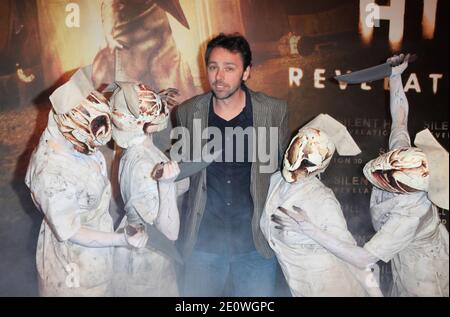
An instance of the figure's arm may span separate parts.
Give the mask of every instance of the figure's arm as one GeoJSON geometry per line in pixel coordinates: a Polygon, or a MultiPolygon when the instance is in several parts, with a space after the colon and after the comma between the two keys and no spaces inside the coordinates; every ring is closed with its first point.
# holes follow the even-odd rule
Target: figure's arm
{"type": "Polygon", "coordinates": [[[116,19],[115,15],[114,4],[115,0],[102,0],[101,7],[101,13],[103,28],[105,36],[108,46],[111,51],[114,51],[114,49],[122,49],[123,45],[118,42],[113,36],[114,25],[116,19]]]}
{"type": "Polygon", "coordinates": [[[128,223],[137,224],[135,223],[144,222],[153,225],[158,215],[160,207],[158,185],[156,181],[151,177],[150,173],[153,166],[153,162],[144,158],[140,158],[135,162],[136,156],[126,158],[122,157],[121,162],[121,166],[124,166],[119,177],[120,189],[123,200],[125,204],[124,208],[127,216],[128,223]],[[130,164],[129,162],[134,162],[130,164]]]}
{"type": "Polygon", "coordinates": [[[308,236],[330,252],[345,261],[361,269],[366,269],[372,267],[379,259],[363,248],[357,246],[350,243],[339,240],[327,232],[323,231],[311,222],[304,211],[294,206],[295,212],[281,207],[279,209],[283,214],[278,213],[272,217],[272,220],[281,226],[284,230],[299,231],[308,236]],[[290,219],[289,221],[286,217],[290,219]]]}
{"type": "MultiPolygon", "coordinates": [[[[334,230],[322,229],[315,225],[308,217],[306,213],[299,208],[293,206],[296,212],[279,207],[279,216],[275,215],[272,220],[281,225],[283,230],[301,231],[328,251],[345,262],[348,270],[355,276],[367,293],[368,296],[375,297],[382,297],[383,295],[379,287],[379,269],[376,264],[378,258],[363,248],[356,246],[353,238],[346,228],[346,232],[336,237],[336,227],[334,230]]],[[[342,225],[347,226],[344,224],[335,222],[340,220],[337,218],[332,221],[337,228],[342,228],[342,225]]],[[[330,229],[332,226],[325,226],[330,229]]]]}
{"type": "Polygon", "coordinates": [[[393,67],[392,74],[389,80],[390,84],[390,110],[392,121],[391,131],[389,143],[390,150],[402,147],[410,147],[411,143],[408,131],[408,120],[409,106],[402,82],[401,75],[408,66],[408,60],[411,56],[402,54],[399,56],[395,56],[387,60],[393,67]]]}
{"type": "Polygon", "coordinates": [[[184,195],[189,189],[190,185],[190,180],[189,178],[185,178],[175,183],[176,185],[176,189],[177,197],[184,195]]]}
{"type": "MultiPolygon", "coordinates": [[[[161,207],[159,215],[155,221],[155,225],[158,230],[166,236],[169,240],[176,241],[178,238],[180,223],[178,208],[174,204],[169,202],[170,199],[176,200],[176,197],[170,197],[170,193],[174,193],[169,190],[169,186],[160,186],[160,197],[162,198],[160,202],[161,207]]],[[[175,184],[171,184],[171,186],[175,186],[175,184]]]]}
{"type": "Polygon", "coordinates": [[[112,232],[99,231],[94,229],[85,227],[81,222],[80,214],[83,213],[78,203],[76,189],[76,185],[69,179],[62,176],[57,173],[48,172],[48,173],[39,177],[33,185],[32,196],[34,201],[38,207],[45,215],[45,220],[52,230],[52,232],[59,241],[67,241],[87,247],[95,248],[130,245],[136,247],[144,247],[148,236],[144,233],[139,233],[130,237],[112,232]]]}
{"type": "Polygon", "coordinates": [[[127,246],[129,245],[137,248],[141,248],[145,246],[148,238],[147,234],[143,231],[139,231],[135,234],[133,236],[129,236],[124,233],[115,233],[103,232],[84,227],[81,227],[76,234],[69,239],[70,242],[87,247],[94,248],[112,247],[119,246],[127,246]]]}
{"type": "Polygon", "coordinates": [[[176,188],[173,190],[172,186],[176,186],[174,181],[180,172],[177,162],[171,161],[167,163],[157,165],[152,173],[153,178],[158,181],[158,188],[160,203],[160,210],[157,218],[155,221],[155,225],[168,239],[173,241],[177,240],[179,232],[180,224],[178,208],[169,200],[176,200],[176,188]],[[173,197],[172,194],[175,194],[173,197]]]}

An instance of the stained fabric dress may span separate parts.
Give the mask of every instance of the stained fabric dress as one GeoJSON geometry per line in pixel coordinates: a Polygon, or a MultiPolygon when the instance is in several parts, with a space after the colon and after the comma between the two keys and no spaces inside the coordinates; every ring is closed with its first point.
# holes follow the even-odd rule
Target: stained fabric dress
{"type": "Polygon", "coordinates": [[[279,171],[272,176],[268,197],[261,220],[261,228],[270,245],[275,252],[293,296],[299,297],[310,296],[348,296],[355,297],[370,296],[370,289],[366,289],[356,276],[360,270],[346,263],[335,256],[307,236],[298,232],[286,231],[275,228],[276,224],[271,221],[271,217],[279,206],[290,208],[294,205],[305,211],[313,224],[326,231],[342,241],[356,245],[356,242],[349,231],[339,203],[330,189],[326,187],[315,177],[310,177],[295,183],[287,183],[279,171]]]}
{"type": "MultiPolygon", "coordinates": [[[[170,161],[151,141],[151,136],[146,136],[147,140],[128,147],[121,158],[119,170],[119,181],[127,215],[122,222],[119,228],[123,228],[127,222],[132,223],[144,222],[155,225],[157,229],[164,233],[159,227],[159,217],[168,217],[176,215],[172,221],[178,225],[178,210],[176,202],[176,184],[172,182],[157,182],[151,178],[151,172],[156,164],[170,161]]],[[[159,251],[145,248],[135,249],[120,247],[115,249],[114,266],[115,273],[114,286],[116,296],[148,296],[152,297],[163,296],[178,296],[178,291],[174,261],[159,251]]],[[[178,237],[167,237],[173,240],[178,237]]]]}
{"type": "MultiPolygon", "coordinates": [[[[438,209],[428,198],[426,192],[417,192],[409,194],[395,194],[373,187],[370,204],[372,220],[374,227],[377,232],[369,242],[365,244],[364,248],[377,257],[385,262],[391,261],[393,284],[391,296],[449,296],[449,235],[447,230],[441,222],[438,213],[438,209]]],[[[390,141],[390,149],[412,146],[407,130],[399,128],[392,131],[390,141]]]]}
{"type": "Polygon", "coordinates": [[[25,181],[31,192],[33,200],[45,217],[42,223],[39,235],[36,256],[40,296],[107,296],[112,295],[113,247],[91,248],[72,243],[68,240],[77,233],[82,226],[94,230],[106,232],[113,232],[113,221],[108,211],[111,195],[110,183],[106,173],[106,165],[103,155],[98,151],[91,155],[85,155],[74,150],[73,145],[62,136],[50,115],[49,125],[41,137],[38,147],[33,154],[27,172],[25,181]]]}

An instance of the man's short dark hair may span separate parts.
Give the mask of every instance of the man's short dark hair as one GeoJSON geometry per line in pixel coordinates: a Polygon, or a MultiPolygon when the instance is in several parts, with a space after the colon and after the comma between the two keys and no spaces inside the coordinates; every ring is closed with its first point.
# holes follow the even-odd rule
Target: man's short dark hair
{"type": "Polygon", "coordinates": [[[240,54],[243,60],[244,70],[248,67],[252,65],[252,54],[249,43],[243,36],[238,33],[228,34],[221,33],[210,41],[207,46],[205,57],[206,64],[208,64],[211,52],[214,48],[219,47],[223,48],[231,52],[240,54]]]}

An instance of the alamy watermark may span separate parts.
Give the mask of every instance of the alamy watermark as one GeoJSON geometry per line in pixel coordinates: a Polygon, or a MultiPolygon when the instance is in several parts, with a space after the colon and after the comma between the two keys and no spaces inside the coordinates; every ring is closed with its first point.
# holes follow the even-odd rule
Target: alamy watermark
{"type": "Polygon", "coordinates": [[[201,119],[194,119],[192,133],[186,127],[177,127],[171,130],[171,139],[176,141],[173,145],[170,151],[171,160],[179,162],[183,161],[196,162],[204,161],[205,162],[260,162],[259,173],[272,173],[277,170],[279,161],[278,156],[280,144],[279,143],[279,127],[249,127],[245,129],[241,127],[226,127],[224,133],[218,127],[207,127],[202,130],[201,119]],[[247,140],[247,149],[245,145],[247,140]]]}

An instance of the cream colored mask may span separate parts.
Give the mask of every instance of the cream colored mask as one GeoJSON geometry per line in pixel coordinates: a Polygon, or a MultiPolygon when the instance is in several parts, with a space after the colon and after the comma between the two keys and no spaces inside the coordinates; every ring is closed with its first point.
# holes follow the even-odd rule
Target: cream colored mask
{"type": "Polygon", "coordinates": [[[382,189],[390,192],[404,194],[419,191],[426,191],[430,200],[438,207],[449,210],[449,155],[447,150],[443,148],[427,128],[417,134],[414,143],[416,147],[412,147],[400,148],[389,152],[366,164],[364,170],[364,174],[372,184],[382,189]]]}
{"type": "Polygon", "coordinates": [[[72,109],[68,112],[63,114],[59,114],[53,111],[53,115],[59,130],[67,140],[73,144],[75,149],[80,152],[88,155],[94,153],[97,147],[104,145],[111,139],[111,131],[110,110],[106,99],[98,91],[94,91],[77,106],[72,109]]]}
{"type": "Polygon", "coordinates": [[[389,192],[401,194],[410,193],[420,191],[427,191],[429,182],[429,175],[428,164],[426,156],[421,149],[413,147],[405,147],[390,151],[367,163],[363,170],[365,176],[371,183],[379,188],[389,192]]]}
{"type": "Polygon", "coordinates": [[[334,153],[335,147],[325,132],[319,130],[314,128],[307,128],[305,129],[301,129],[293,139],[285,153],[282,173],[285,180],[291,183],[296,182],[302,178],[314,176],[322,172],[327,168],[334,153]]]}
{"type": "Polygon", "coordinates": [[[119,146],[126,148],[136,140],[148,134],[160,131],[166,128],[168,123],[170,111],[170,107],[176,105],[174,98],[179,92],[174,89],[168,89],[159,93],[154,92],[151,88],[143,84],[133,83],[116,83],[119,88],[115,92],[111,100],[112,108],[113,138],[119,146]]]}
{"type": "Polygon", "coordinates": [[[336,149],[339,155],[352,156],[358,155],[361,151],[347,130],[345,126],[327,114],[320,114],[302,128],[292,140],[286,152],[284,157],[282,174],[286,182],[293,183],[305,178],[312,177],[325,171],[328,166],[336,149]]]}

